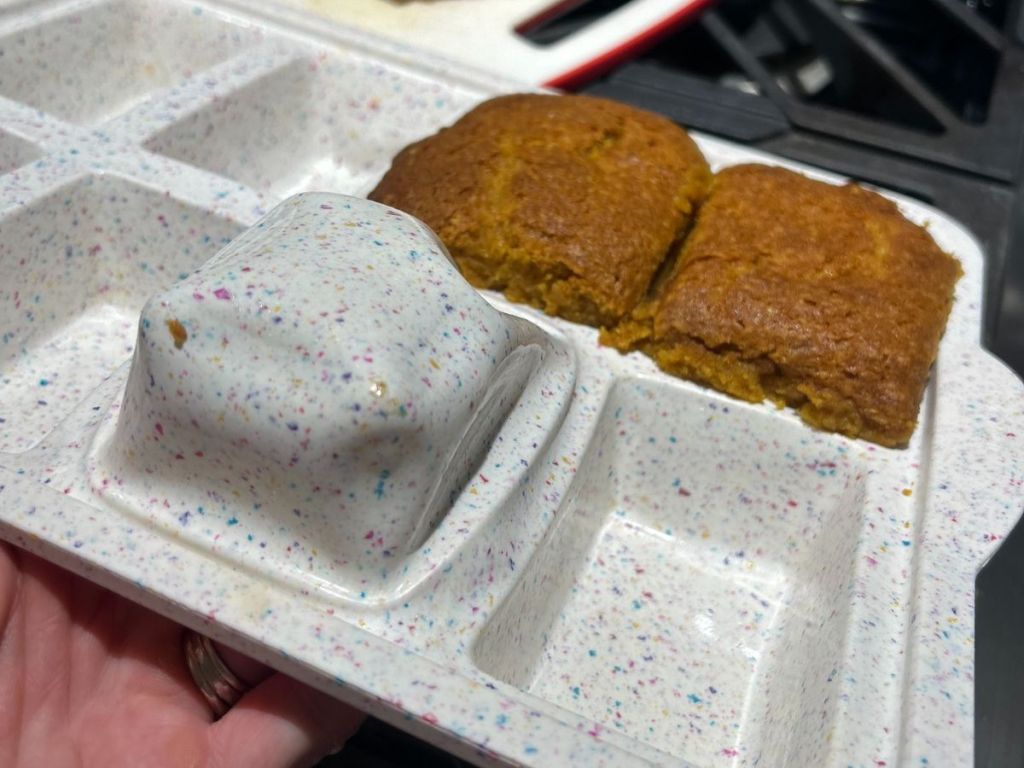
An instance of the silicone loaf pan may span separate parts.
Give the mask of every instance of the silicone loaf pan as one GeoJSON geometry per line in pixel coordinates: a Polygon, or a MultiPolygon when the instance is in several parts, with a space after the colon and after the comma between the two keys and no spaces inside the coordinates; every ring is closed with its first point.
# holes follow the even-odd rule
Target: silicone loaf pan
{"type": "MultiPolygon", "coordinates": [[[[969,765],[973,749],[974,576],[1021,514],[1024,462],[1021,382],[979,346],[983,256],[975,239],[946,215],[898,195],[889,196],[963,264],[964,273],[911,443],[899,451],[809,429],[791,411],[740,402],[660,373],[648,359],[598,347],[595,332],[469,288],[429,230],[403,214],[362,200],[403,145],[436,131],[486,97],[526,87],[267,3],[94,0],[3,6],[0,22],[0,535],[480,765],[595,766],[969,765]]],[[[841,179],[736,145],[696,136],[713,168],[751,161],[786,165],[829,182],[841,179]]]]}

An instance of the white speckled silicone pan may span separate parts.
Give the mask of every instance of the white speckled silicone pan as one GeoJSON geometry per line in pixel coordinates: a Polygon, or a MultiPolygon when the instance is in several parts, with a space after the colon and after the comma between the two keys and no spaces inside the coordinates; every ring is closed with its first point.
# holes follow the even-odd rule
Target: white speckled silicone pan
{"type": "MultiPolygon", "coordinates": [[[[979,347],[983,257],[976,242],[948,216],[896,197],[907,217],[925,224],[965,270],[912,443],[903,451],[810,430],[789,411],[745,404],[660,374],[648,360],[598,348],[595,332],[468,290],[419,226],[355,199],[306,195],[291,200],[242,238],[237,236],[295,192],[319,190],[364,196],[401,147],[449,122],[483,98],[518,87],[273,6],[144,0],[0,6],[0,524],[0,535],[478,763],[541,766],[967,766],[973,753],[974,578],[1024,506],[1024,390],[1014,375],[979,347]],[[341,475],[326,473],[325,429],[361,434],[341,475]],[[366,273],[374,248],[390,269],[366,273]]],[[[775,159],[723,141],[697,137],[713,166],[775,159]]]]}

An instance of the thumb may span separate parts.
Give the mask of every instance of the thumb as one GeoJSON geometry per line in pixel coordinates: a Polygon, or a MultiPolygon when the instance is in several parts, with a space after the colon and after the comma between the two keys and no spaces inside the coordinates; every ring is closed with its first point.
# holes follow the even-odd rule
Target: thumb
{"type": "Polygon", "coordinates": [[[209,741],[211,759],[209,768],[231,768],[237,766],[311,766],[323,757],[339,750],[360,726],[365,717],[363,713],[318,691],[276,672],[244,695],[223,718],[210,726],[209,741]]]}

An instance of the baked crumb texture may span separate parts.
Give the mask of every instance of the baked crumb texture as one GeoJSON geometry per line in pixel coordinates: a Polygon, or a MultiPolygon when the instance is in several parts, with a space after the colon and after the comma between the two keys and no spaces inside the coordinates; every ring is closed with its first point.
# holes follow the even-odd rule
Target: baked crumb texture
{"type": "Polygon", "coordinates": [[[486,101],[448,128],[401,151],[369,198],[415,215],[438,234],[468,280],[477,287],[501,290],[512,301],[527,303],[567,319],[596,326],[615,325],[642,300],[655,273],[674,243],[686,230],[712,179],[706,161],[687,133],[666,118],[607,100],[583,96],[516,94],[486,101]]]}
{"type": "Polygon", "coordinates": [[[891,201],[855,185],[833,186],[784,169],[760,165],[734,166],[712,178],[706,161],[687,133],[666,119],[616,102],[584,96],[516,94],[485,101],[450,127],[401,151],[370,198],[417,216],[440,236],[469,282],[567,319],[604,328],[600,340],[623,351],[642,350],[670,374],[700,382],[744,400],[794,406],[808,424],[893,447],[905,445],[913,433],[928,374],[951,306],[959,264],[939,249],[927,231],[905,219],[891,201]]]}
{"type": "Polygon", "coordinates": [[[625,321],[602,335],[602,341],[625,351],[641,349],[669,373],[703,383],[739,398],[755,402],[767,399],[797,408],[805,423],[893,447],[905,445],[913,433],[922,396],[953,299],[954,286],[961,272],[957,261],[941,250],[925,229],[906,220],[891,201],[855,185],[833,186],[781,168],[743,164],[718,173],[691,233],[678,248],[671,271],[625,321]]]}

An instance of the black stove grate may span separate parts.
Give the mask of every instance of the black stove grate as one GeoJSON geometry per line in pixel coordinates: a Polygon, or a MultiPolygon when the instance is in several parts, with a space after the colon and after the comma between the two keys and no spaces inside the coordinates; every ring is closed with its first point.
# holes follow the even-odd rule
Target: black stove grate
{"type": "MultiPolygon", "coordinates": [[[[1005,34],[959,0],[724,0],[702,14],[696,22],[589,90],[643,85],[652,69],[695,76],[707,82],[766,100],[781,113],[788,128],[819,133],[1005,181],[1013,180],[1020,151],[1024,114],[1019,105],[1024,94],[1024,55],[1018,38],[1005,34]]],[[[688,86],[680,81],[671,96],[686,102],[688,86]]],[[[1002,2],[987,7],[993,19],[1006,15],[1002,2]]]]}
{"type": "Polygon", "coordinates": [[[1019,182],[1024,144],[1024,21],[1019,0],[767,0],[720,0],[688,27],[584,90],[660,112],[686,126],[740,141],[789,158],[828,168],[860,180],[899,191],[936,206],[962,222],[980,239],[987,256],[984,342],[1021,374],[1024,369],[1024,249],[1024,201],[1019,182]]]}

